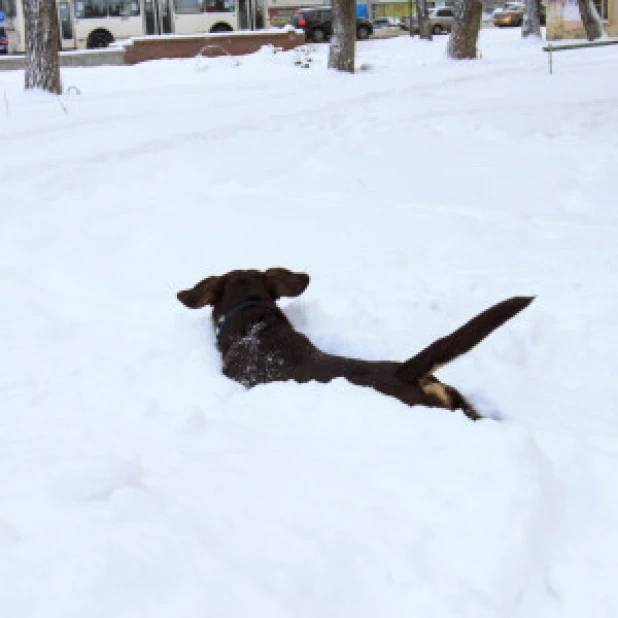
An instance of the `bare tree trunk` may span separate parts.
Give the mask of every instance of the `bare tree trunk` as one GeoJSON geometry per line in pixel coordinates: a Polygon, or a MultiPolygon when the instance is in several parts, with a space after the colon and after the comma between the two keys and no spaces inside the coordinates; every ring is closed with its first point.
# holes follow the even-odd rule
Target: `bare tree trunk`
{"type": "Polygon", "coordinates": [[[356,4],[355,0],[333,0],[332,13],[333,34],[331,38],[329,52],[328,67],[354,74],[355,66],[356,19],[356,4]]]}
{"type": "Polygon", "coordinates": [[[457,0],[454,11],[454,17],[452,29],[449,39],[447,49],[447,54],[450,58],[457,59],[474,59],[478,57],[477,44],[482,15],[482,0],[457,0]]]}
{"type": "Polygon", "coordinates": [[[421,39],[432,40],[433,34],[431,28],[426,0],[415,0],[416,11],[419,27],[419,35],[421,39]]]}
{"type": "Polygon", "coordinates": [[[534,37],[541,38],[540,11],[540,0],[525,0],[525,5],[522,28],[522,38],[534,37]]]}
{"type": "Polygon", "coordinates": [[[601,38],[605,34],[600,17],[592,0],[578,0],[581,19],[586,33],[587,39],[590,41],[601,38]]]}
{"type": "Polygon", "coordinates": [[[25,89],[42,89],[59,95],[62,90],[60,76],[58,53],[59,49],[59,31],[57,11],[55,0],[25,0],[24,5],[26,32],[26,52],[25,89]]]}

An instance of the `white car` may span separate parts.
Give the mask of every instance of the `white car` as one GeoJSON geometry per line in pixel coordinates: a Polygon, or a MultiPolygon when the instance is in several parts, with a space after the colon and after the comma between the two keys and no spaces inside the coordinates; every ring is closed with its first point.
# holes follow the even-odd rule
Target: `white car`
{"type": "Polygon", "coordinates": [[[433,8],[429,12],[429,19],[433,34],[437,35],[442,33],[451,31],[454,17],[454,9],[449,7],[433,8]]]}

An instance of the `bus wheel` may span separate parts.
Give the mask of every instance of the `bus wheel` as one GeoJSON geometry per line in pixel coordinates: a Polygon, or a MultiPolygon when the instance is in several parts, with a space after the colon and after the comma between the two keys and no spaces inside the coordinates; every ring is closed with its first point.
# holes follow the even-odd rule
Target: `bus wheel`
{"type": "Polygon", "coordinates": [[[217,23],[210,29],[210,33],[230,32],[233,30],[228,24],[222,23],[217,23]]]}
{"type": "Polygon", "coordinates": [[[108,47],[110,43],[114,40],[112,35],[108,31],[104,30],[94,30],[89,36],[87,42],[87,46],[89,49],[100,48],[104,48],[108,47]]]}

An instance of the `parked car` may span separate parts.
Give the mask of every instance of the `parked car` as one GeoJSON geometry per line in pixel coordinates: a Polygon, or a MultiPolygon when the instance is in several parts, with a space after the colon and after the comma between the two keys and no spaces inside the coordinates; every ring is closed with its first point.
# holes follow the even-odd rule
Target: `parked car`
{"type": "MultiPolygon", "coordinates": [[[[451,32],[454,16],[454,10],[450,7],[437,7],[429,10],[428,15],[430,26],[432,33],[436,35],[451,32]]],[[[419,33],[419,27],[418,20],[414,17],[413,22],[414,31],[419,33]]]]}
{"type": "Polygon", "coordinates": [[[443,7],[439,8],[434,8],[429,11],[429,20],[433,34],[437,35],[442,33],[451,31],[454,17],[454,12],[453,8],[447,7],[443,7]]]}
{"type": "Polygon", "coordinates": [[[389,28],[402,28],[402,23],[400,19],[401,18],[388,16],[386,17],[378,17],[373,20],[373,25],[374,29],[389,28]]]}
{"type": "Polygon", "coordinates": [[[8,52],[8,36],[6,32],[6,30],[4,26],[0,26],[0,54],[7,54],[8,52]]]}
{"type": "MultiPolygon", "coordinates": [[[[524,3],[514,2],[507,2],[503,8],[499,8],[494,11],[492,15],[492,23],[498,27],[517,27],[522,25],[525,7],[524,3]]],[[[544,5],[540,5],[540,21],[541,25],[546,25],[546,13],[544,5]]]]}
{"type": "MultiPolygon", "coordinates": [[[[292,27],[303,29],[307,40],[319,43],[328,40],[332,34],[332,10],[330,6],[316,6],[316,7],[297,9],[288,22],[292,27]]],[[[356,23],[356,27],[357,39],[362,40],[366,39],[373,33],[374,29],[371,21],[363,18],[357,18],[356,23]]]]}

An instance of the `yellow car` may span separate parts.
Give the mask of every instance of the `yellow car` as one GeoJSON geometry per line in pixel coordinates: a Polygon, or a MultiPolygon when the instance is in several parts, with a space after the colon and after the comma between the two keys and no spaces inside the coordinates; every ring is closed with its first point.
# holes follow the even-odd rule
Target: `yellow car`
{"type": "MultiPolygon", "coordinates": [[[[523,25],[523,21],[525,6],[523,3],[515,2],[507,2],[503,8],[495,10],[492,15],[492,23],[498,27],[515,27],[523,25]]],[[[540,6],[540,21],[541,25],[545,25],[545,9],[543,5],[540,6]]]]}

